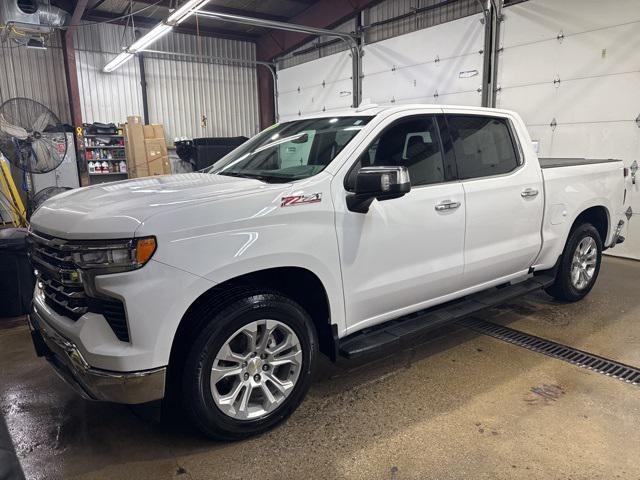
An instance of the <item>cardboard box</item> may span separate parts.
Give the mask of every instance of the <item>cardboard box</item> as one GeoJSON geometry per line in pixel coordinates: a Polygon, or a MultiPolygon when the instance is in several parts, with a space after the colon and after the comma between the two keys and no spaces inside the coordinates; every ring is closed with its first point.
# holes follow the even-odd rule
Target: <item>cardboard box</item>
{"type": "Polygon", "coordinates": [[[164,156],[153,160],[148,163],[149,173],[151,175],[158,175],[171,174],[171,165],[168,156],[164,156]]]}
{"type": "Polygon", "coordinates": [[[166,174],[171,174],[172,172],[171,163],[168,156],[164,157],[163,157],[162,161],[163,169],[163,173],[166,174]]]}
{"type": "Polygon", "coordinates": [[[147,165],[145,163],[144,165],[140,164],[135,166],[136,175],[136,178],[146,177],[149,176],[149,169],[147,165]]]}
{"type": "Polygon", "coordinates": [[[153,125],[145,125],[143,126],[144,132],[144,138],[147,139],[152,139],[156,138],[154,129],[153,125]]]}
{"type": "Polygon", "coordinates": [[[154,160],[153,160],[148,163],[149,171],[150,176],[157,175],[164,175],[163,160],[162,158],[158,158],[154,160]]]}
{"type": "Polygon", "coordinates": [[[142,124],[142,120],[140,116],[128,116],[127,119],[127,124],[131,125],[134,124],[142,124]]]}
{"type": "Polygon", "coordinates": [[[167,149],[164,138],[160,139],[145,139],[145,147],[147,162],[150,162],[158,158],[168,155],[167,149]]]}
{"type": "MultiPolygon", "coordinates": [[[[154,133],[154,137],[152,138],[161,138],[165,141],[165,135],[163,125],[159,124],[152,124],[153,129],[154,133]]],[[[165,143],[166,145],[166,140],[165,143]]]]}

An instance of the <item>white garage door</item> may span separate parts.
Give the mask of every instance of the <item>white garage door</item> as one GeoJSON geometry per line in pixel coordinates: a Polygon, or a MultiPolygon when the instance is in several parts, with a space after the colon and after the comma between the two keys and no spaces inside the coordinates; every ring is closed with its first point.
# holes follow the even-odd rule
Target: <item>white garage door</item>
{"type": "Polygon", "coordinates": [[[278,71],[278,104],[280,121],[290,120],[299,116],[322,112],[349,108],[352,103],[352,60],[349,52],[342,52],[278,71]]]}
{"type": "MultiPolygon", "coordinates": [[[[568,157],[621,158],[628,165],[634,160],[640,160],[640,0],[531,0],[505,9],[501,43],[503,51],[499,60],[498,84],[500,88],[497,98],[498,107],[516,110],[522,115],[534,140],[539,140],[540,156],[568,157]]],[[[637,185],[632,206],[637,213],[632,220],[627,242],[609,253],[640,258],[640,192],[637,185]]]]}
{"type": "MultiPolygon", "coordinates": [[[[481,105],[481,96],[484,28],[480,21],[482,16],[478,14],[368,45],[363,48],[363,89],[362,98],[366,102],[388,105],[396,103],[431,103],[465,105],[481,105]]],[[[278,106],[281,121],[307,114],[349,108],[352,102],[352,62],[349,52],[342,52],[278,71],[278,106]]]]}
{"type": "Polygon", "coordinates": [[[484,31],[484,27],[480,22],[482,15],[478,14],[378,42],[364,46],[363,69],[363,99],[369,99],[374,103],[385,105],[397,103],[429,103],[467,105],[481,105],[481,97],[484,31]]]}

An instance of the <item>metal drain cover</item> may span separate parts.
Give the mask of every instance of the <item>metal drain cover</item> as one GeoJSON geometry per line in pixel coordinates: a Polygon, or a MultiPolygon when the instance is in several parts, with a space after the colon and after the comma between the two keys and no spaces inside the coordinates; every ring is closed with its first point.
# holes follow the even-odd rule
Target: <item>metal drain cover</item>
{"type": "Polygon", "coordinates": [[[634,385],[640,385],[640,368],[631,366],[562,344],[555,342],[507,327],[475,318],[467,318],[456,323],[474,331],[530,350],[539,353],[603,374],[634,385]]]}

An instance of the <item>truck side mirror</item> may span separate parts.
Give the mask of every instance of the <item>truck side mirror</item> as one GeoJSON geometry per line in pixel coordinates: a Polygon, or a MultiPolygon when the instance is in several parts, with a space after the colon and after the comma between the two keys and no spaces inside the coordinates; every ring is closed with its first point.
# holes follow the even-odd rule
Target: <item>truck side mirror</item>
{"type": "Polygon", "coordinates": [[[407,168],[402,166],[394,167],[388,167],[380,166],[378,167],[364,167],[359,170],[356,177],[354,193],[346,196],[347,207],[350,211],[361,213],[367,213],[370,206],[374,199],[381,201],[402,197],[411,190],[411,186],[409,174],[407,168]]]}

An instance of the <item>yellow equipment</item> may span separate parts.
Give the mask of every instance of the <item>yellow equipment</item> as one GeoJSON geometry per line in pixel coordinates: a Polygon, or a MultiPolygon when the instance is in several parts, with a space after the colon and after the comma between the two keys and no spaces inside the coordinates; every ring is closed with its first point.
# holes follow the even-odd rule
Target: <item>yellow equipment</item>
{"type": "Polygon", "coordinates": [[[0,154],[0,198],[0,205],[6,205],[13,222],[16,227],[24,227],[28,226],[26,215],[26,210],[12,176],[9,164],[4,157],[0,154]]]}

